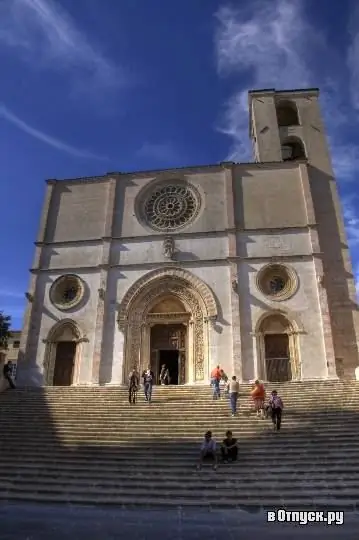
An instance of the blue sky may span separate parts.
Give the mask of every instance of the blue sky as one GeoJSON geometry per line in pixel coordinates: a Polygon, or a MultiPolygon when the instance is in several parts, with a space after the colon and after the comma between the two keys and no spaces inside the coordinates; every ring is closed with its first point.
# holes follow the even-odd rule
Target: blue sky
{"type": "Polygon", "coordinates": [[[3,232],[0,291],[0,309],[13,316],[13,328],[20,328],[34,247],[45,188],[44,179],[98,175],[111,171],[122,171],[214,163],[224,160],[251,161],[251,146],[248,138],[247,89],[272,87],[283,89],[315,86],[321,89],[321,100],[343,203],[348,235],[352,249],[355,273],[359,276],[359,194],[356,171],[359,159],[359,133],[357,128],[359,105],[359,3],[350,1],[332,2],[321,0],[275,0],[223,2],[216,0],[0,0],[0,131],[1,211],[3,232]]]}

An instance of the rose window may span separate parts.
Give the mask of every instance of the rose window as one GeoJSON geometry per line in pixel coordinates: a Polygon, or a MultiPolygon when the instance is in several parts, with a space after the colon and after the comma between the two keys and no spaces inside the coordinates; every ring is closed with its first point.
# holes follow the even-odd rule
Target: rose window
{"type": "Polygon", "coordinates": [[[265,266],[258,272],[257,279],[257,286],[261,292],[263,294],[272,300],[284,300],[289,298],[294,295],[299,285],[297,275],[293,268],[280,264],[270,264],[265,266]]]}
{"type": "Polygon", "coordinates": [[[84,285],[81,279],[75,275],[64,275],[57,279],[52,285],[50,291],[50,300],[59,310],[68,310],[78,305],[83,298],[84,292],[84,285]]]}
{"type": "Polygon", "coordinates": [[[199,210],[200,204],[200,199],[198,193],[192,186],[184,185],[168,185],[158,188],[150,194],[145,203],[144,208],[144,213],[148,224],[154,229],[160,231],[173,231],[188,225],[196,216],[199,210]]]}

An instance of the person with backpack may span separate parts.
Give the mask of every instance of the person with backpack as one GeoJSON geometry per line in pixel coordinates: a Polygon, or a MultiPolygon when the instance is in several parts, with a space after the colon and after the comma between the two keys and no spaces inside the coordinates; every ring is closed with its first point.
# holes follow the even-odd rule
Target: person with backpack
{"type": "Polygon", "coordinates": [[[271,417],[274,429],[274,430],[279,431],[281,426],[282,414],[283,409],[284,407],[282,399],[281,399],[276,390],[272,390],[271,395],[269,402],[270,407],[271,411],[271,417]]]}
{"type": "Polygon", "coordinates": [[[251,395],[254,405],[257,416],[260,417],[264,418],[264,414],[265,392],[265,388],[263,384],[258,380],[257,379],[254,383],[254,387],[251,392],[251,395]]]}
{"type": "Polygon", "coordinates": [[[155,377],[153,372],[149,366],[147,370],[146,370],[142,373],[142,377],[144,385],[145,400],[149,403],[151,402],[152,398],[152,391],[155,377]]]}
{"type": "Polygon", "coordinates": [[[140,380],[139,375],[135,369],[133,369],[130,374],[128,383],[129,389],[129,403],[131,404],[135,404],[137,395],[137,392],[140,385],[140,380]]]}

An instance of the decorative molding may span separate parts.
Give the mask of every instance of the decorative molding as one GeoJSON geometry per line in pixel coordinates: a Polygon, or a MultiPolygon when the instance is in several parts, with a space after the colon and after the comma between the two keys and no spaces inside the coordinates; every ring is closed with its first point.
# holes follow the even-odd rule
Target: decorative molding
{"type": "Polygon", "coordinates": [[[100,300],[103,301],[105,300],[106,292],[105,294],[105,289],[101,287],[101,288],[98,289],[98,295],[100,300]]]}
{"type": "Polygon", "coordinates": [[[60,311],[67,311],[79,305],[84,298],[85,290],[85,285],[83,280],[75,274],[64,274],[54,281],[51,286],[49,294],[51,303],[60,311]],[[66,290],[72,290],[76,291],[74,297],[68,300],[65,297],[66,290]]]}
{"type": "Polygon", "coordinates": [[[291,298],[297,291],[299,284],[298,276],[295,270],[291,267],[281,264],[267,264],[258,271],[256,278],[257,289],[266,297],[272,301],[282,301],[291,298]],[[276,282],[278,286],[278,290],[273,289],[276,282]]]}
{"type": "Polygon", "coordinates": [[[25,295],[26,299],[31,303],[33,303],[34,299],[34,298],[33,294],[32,294],[28,292],[26,292],[25,295]]]}
{"type": "Polygon", "coordinates": [[[148,185],[138,194],[135,203],[135,210],[138,220],[145,226],[155,231],[167,233],[185,228],[197,218],[202,206],[201,196],[197,188],[186,179],[177,177],[169,179],[167,178],[148,185]]]}
{"type": "Polygon", "coordinates": [[[172,259],[174,258],[175,246],[175,242],[173,236],[166,236],[163,242],[163,253],[165,258],[173,260],[172,259]]]}
{"type": "Polygon", "coordinates": [[[200,297],[207,310],[207,316],[217,316],[218,312],[215,298],[209,286],[193,274],[182,268],[167,266],[153,271],[138,279],[128,290],[120,304],[118,318],[119,325],[128,320],[128,314],[133,303],[142,294],[145,289],[150,289],[163,282],[164,285],[175,284],[180,284],[185,288],[195,290],[200,297]]]}
{"type": "Polygon", "coordinates": [[[233,292],[238,293],[238,281],[235,279],[233,279],[231,283],[233,292]]]}

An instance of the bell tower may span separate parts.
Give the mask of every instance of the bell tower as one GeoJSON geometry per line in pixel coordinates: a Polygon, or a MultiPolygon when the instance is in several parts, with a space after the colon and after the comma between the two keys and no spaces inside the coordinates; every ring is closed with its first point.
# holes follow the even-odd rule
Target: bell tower
{"type": "Polygon", "coordinates": [[[323,267],[324,286],[327,294],[331,328],[337,365],[343,365],[347,375],[353,377],[355,368],[358,364],[359,324],[359,314],[357,306],[355,284],[348,244],[337,186],[332,166],[330,151],[319,105],[319,89],[312,89],[277,91],[273,89],[249,91],[249,131],[253,142],[254,158],[255,162],[269,162],[306,161],[307,170],[316,223],[313,231],[319,238],[320,254],[312,255],[320,257],[323,267]]]}

